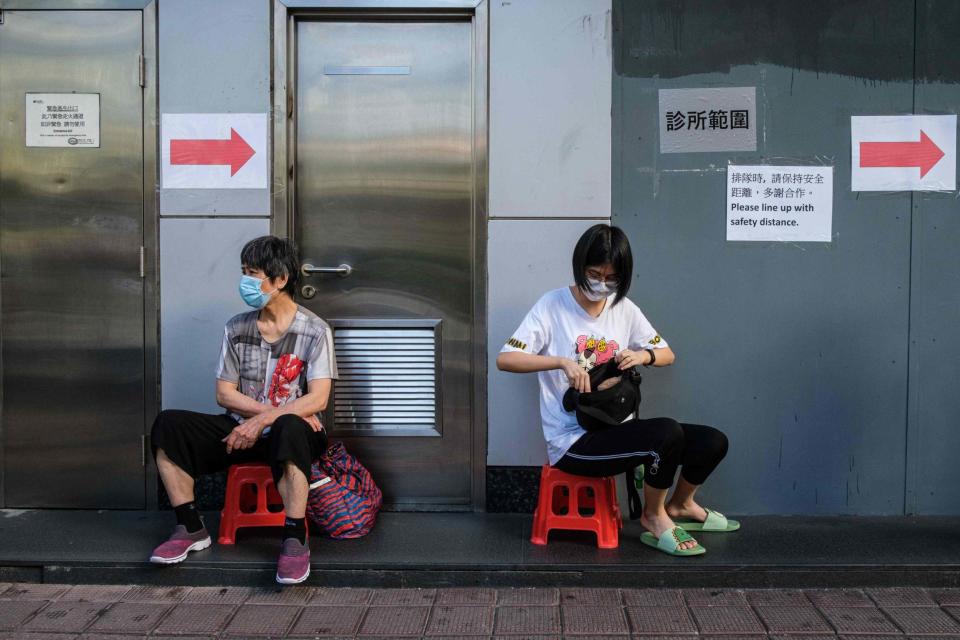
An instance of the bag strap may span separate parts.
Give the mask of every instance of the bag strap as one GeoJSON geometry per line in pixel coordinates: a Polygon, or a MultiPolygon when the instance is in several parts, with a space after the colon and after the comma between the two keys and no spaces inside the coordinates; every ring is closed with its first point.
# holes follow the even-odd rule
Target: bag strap
{"type": "MultiPolygon", "coordinates": [[[[641,517],[642,511],[642,501],[637,487],[636,480],[637,468],[642,465],[637,465],[625,471],[628,498],[629,514],[629,520],[635,520],[641,517]]],[[[627,372],[629,382],[633,385],[636,390],[636,401],[633,414],[636,418],[641,401],[641,396],[640,387],[642,378],[641,371],[639,366],[634,366],[627,372]]]]}
{"type": "Polygon", "coordinates": [[[642,514],[642,503],[640,495],[636,485],[636,475],[637,467],[631,467],[625,471],[625,476],[628,499],[629,513],[629,520],[637,520],[642,514]]]}
{"type": "Polygon", "coordinates": [[[576,410],[583,413],[610,426],[616,426],[620,423],[615,420],[610,418],[607,414],[591,406],[587,406],[579,404],[576,410]]]}

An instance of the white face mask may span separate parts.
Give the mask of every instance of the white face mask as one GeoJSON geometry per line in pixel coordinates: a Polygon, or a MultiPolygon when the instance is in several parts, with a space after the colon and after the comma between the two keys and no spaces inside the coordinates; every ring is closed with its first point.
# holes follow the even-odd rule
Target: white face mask
{"type": "Polygon", "coordinates": [[[608,286],[606,282],[596,279],[588,278],[587,280],[590,290],[581,287],[582,294],[589,300],[593,302],[598,302],[607,298],[610,294],[614,293],[614,289],[608,286]]]}

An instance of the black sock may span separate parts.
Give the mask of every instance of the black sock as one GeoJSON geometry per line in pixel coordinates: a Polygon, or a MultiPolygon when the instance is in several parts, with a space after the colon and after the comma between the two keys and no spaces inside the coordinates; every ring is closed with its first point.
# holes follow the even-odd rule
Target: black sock
{"type": "Polygon", "coordinates": [[[188,533],[193,533],[203,528],[203,524],[193,501],[174,507],[178,524],[184,525],[188,533]]]}
{"type": "Polygon", "coordinates": [[[302,544],[306,544],[306,531],[305,518],[294,519],[286,516],[284,524],[283,539],[296,538],[302,544]]]}

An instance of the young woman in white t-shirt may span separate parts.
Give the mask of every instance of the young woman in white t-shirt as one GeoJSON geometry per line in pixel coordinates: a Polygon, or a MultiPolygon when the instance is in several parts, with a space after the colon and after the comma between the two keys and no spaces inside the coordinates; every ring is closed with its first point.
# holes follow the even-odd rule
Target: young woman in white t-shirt
{"type": "Polygon", "coordinates": [[[636,305],[626,297],[632,278],[632,255],[626,235],[619,228],[599,223],[584,232],[572,253],[575,285],[547,292],[537,302],[497,356],[498,369],[517,373],[538,372],[542,426],[550,464],[568,473],[595,477],[612,476],[643,463],[644,475],[643,542],[673,555],[699,555],[706,550],[685,531],[734,531],[740,524],[695,503],[694,494],[727,453],[727,437],[714,427],[679,423],[671,418],[633,419],[599,431],[584,431],[573,412],[564,411],[561,398],[570,386],[581,392],[590,392],[589,370],[614,358],[622,371],[637,365],[661,367],[674,363],[674,353],[636,305]],[[665,501],[679,466],[682,470],[672,497],[665,501]]]}

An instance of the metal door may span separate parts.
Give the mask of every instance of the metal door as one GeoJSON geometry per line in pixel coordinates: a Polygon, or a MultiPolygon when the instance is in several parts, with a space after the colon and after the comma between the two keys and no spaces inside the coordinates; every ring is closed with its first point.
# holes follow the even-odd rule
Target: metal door
{"type": "Polygon", "coordinates": [[[143,136],[141,78],[142,13],[138,11],[5,11],[0,31],[0,253],[2,325],[2,431],[4,503],[6,507],[143,508],[146,502],[141,440],[144,428],[144,285],[141,277],[143,225],[143,136]],[[83,115],[92,128],[94,115],[99,119],[99,144],[85,146],[75,138],[63,146],[28,146],[27,114],[53,123],[62,105],[33,102],[38,94],[83,94],[87,104],[99,104],[83,115]]]}
{"type": "Polygon", "coordinates": [[[472,26],[470,18],[425,20],[306,19],[295,22],[295,186],[293,234],[301,248],[305,273],[302,303],[332,323],[340,375],[326,419],[333,438],[340,439],[368,466],[393,508],[469,508],[471,501],[471,426],[474,235],[473,208],[474,164],[472,26]]]}

